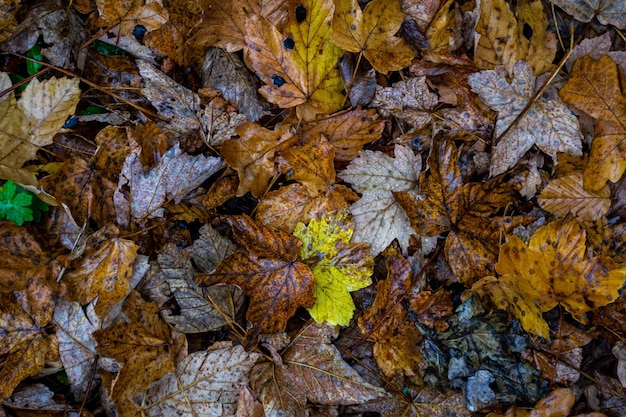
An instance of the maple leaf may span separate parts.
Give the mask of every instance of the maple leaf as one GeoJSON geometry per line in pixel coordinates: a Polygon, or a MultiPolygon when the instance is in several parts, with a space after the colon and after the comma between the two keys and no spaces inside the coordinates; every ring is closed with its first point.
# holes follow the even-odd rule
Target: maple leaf
{"type": "Polygon", "coordinates": [[[115,399],[128,399],[131,395],[146,389],[154,381],[175,370],[175,358],[184,345],[184,339],[171,332],[167,324],[160,320],[156,304],[144,301],[139,294],[133,290],[123,305],[123,309],[128,321],[120,321],[102,330],[97,330],[92,334],[97,342],[97,351],[100,356],[114,359],[124,364],[116,377],[116,383],[108,386],[112,389],[111,395],[115,399]]]}
{"type": "Polygon", "coordinates": [[[184,415],[234,415],[236,408],[238,392],[232,387],[249,384],[248,374],[255,363],[262,355],[252,352],[246,352],[241,345],[232,346],[232,342],[224,341],[216,343],[206,350],[192,353],[176,366],[176,371],[165,375],[160,379],[154,382],[145,393],[137,394],[134,398],[136,404],[147,416],[161,416],[166,415],[174,410],[178,413],[184,415]]]}
{"type": "Polygon", "coordinates": [[[616,265],[611,258],[600,256],[589,259],[585,259],[586,245],[586,233],[574,219],[566,218],[549,224],[538,229],[532,237],[527,245],[517,236],[508,236],[507,242],[501,246],[496,270],[501,276],[497,281],[489,277],[476,283],[477,287],[488,285],[486,291],[491,291],[493,301],[498,305],[512,307],[512,312],[520,321],[526,330],[549,339],[548,328],[540,313],[560,305],[577,320],[583,323],[588,322],[584,315],[589,311],[614,302],[619,296],[618,291],[626,281],[626,267],[616,265]]]}
{"type": "Polygon", "coordinates": [[[548,20],[541,2],[530,0],[522,0],[517,3],[517,14],[519,22],[511,10],[509,4],[506,0],[487,0],[480,3],[480,16],[476,24],[475,33],[475,42],[474,61],[480,69],[492,69],[496,66],[503,65],[509,74],[515,73],[514,65],[522,59],[529,63],[535,75],[539,75],[549,70],[555,57],[557,44],[555,33],[545,31],[549,24],[548,20]]]}
{"type": "Polygon", "coordinates": [[[423,338],[421,333],[410,320],[408,312],[401,302],[407,295],[411,288],[411,267],[408,261],[401,256],[395,255],[386,259],[387,271],[387,278],[378,282],[377,294],[373,304],[368,307],[358,319],[358,326],[367,338],[375,342],[373,350],[375,360],[382,372],[388,377],[401,373],[410,378],[415,385],[422,385],[422,369],[427,367],[426,363],[422,358],[420,346],[423,338]]]}
{"type": "Polygon", "coordinates": [[[610,57],[605,55],[596,60],[588,56],[584,56],[575,61],[567,84],[560,89],[559,95],[568,103],[595,118],[597,122],[594,131],[595,138],[592,142],[588,165],[584,172],[584,189],[592,191],[597,191],[604,187],[607,181],[616,182],[621,178],[626,168],[626,130],[623,121],[626,116],[626,106],[623,92],[620,81],[621,74],[616,64],[610,57]]]}
{"type": "Polygon", "coordinates": [[[307,0],[300,3],[289,3],[289,22],[281,32],[263,17],[253,16],[246,20],[247,34],[246,41],[250,54],[251,64],[257,74],[266,85],[259,90],[267,100],[283,108],[297,107],[298,116],[304,120],[313,120],[318,113],[329,114],[341,108],[344,101],[343,84],[336,65],[343,51],[330,42],[331,30],[330,26],[334,7],[331,0],[307,0]]]}
{"type": "Polygon", "coordinates": [[[320,405],[339,405],[360,404],[387,396],[385,391],[367,382],[350,366],[342,359],[339,351],[331,342],[332,328],[326,325],[315,324],[306,327],[282,354],[281,364],[266,362],[257,363],[252,370],[250,377],[251,385],[263,404],[266,416],[297,416],[307,406],[307,402],[320,405]]]}
{"type": "Polygon", "coordinates": [[[96,312],[100,318],[104,318],[113,306],[125,298],[131,289],[128,281],[132,273],[133,264],[137,254],[137,245],[132,241],[119,238],[119,230],[113,224],[101,229],[86,239],[84,250],[84,257],[73,261],[71,267],[64,276],[64,281],[67,285],[72,300],[79,301],[83,304],[87,304],[97,297],[96,312]]]}
{"type": "Polygon", "coordinates": [[[362,198],[349,207],[355,222],[354,240],[369,243],[372,254],[376,256],[397,238],[403,253],[407,253],[410,235],[414,233],[406,213],[393,197],[392,191],[399,192],[416,192],[419,187],[419,177],[421,169],[421,158],[415,155],[411,149],[397,144],[394,149],[395,159],[381,152],[362,151],[339,176],[345,181],[349,182],[357,192],[362,193],[362,198]]]}
{"type": "MultiPolygon", "coordinates": [[[[68,117],[73,114],[80,98],[79,79],[59,78],[54,77],[40,82],[34,78],[25,89],[20,99],[16,100],[13,91],[0,98],[0,161],[2,165],[0,169],[0,176],[9,179],[14,179],[18,183],[36,185],[31,175],[20,169],[24,163],[35,158],[36,153],[41,147],[49,145],[53,142],[53,137],[63,125],[68,117]],[[15,171],[22,174],[18,177],[15,171]]],[[[0,88],[7,88],[11,86],[10,80],[7,73],[0,73],[0,88]]]]}
{"type": "Polygon", "coordinates": [[[583,176],[581,172],[577,172],[572,174],[560,177],[548,183],[548,184],[537,197],[538,204],[545,210],[560,217],[565,217],[569,212],[573,215],[580,221],[591,220],[595,220],[606,214],[611,205],[611,194],[608,185],[595,192],[586,191],[583,187],[583,176]]]}
{"type": "Polygon", "coordinates": [[[25,290],[11,294],[4,294],[0,308],[0,355],[4,357],[3,365],[0,371],[0,401],[4,401],[21,381],[27,377],[36,375],[44,369],[46,357],[53,343],[45,327],[51,320],[54,308],[53,295],[52,290],[40,279],[32,279],[25,290]]]}
{"type": "Polygon", "coordinates": [[[248,192],[257,197],[263,195],[267,190],[270,180],[279,172],[275,163],[276,152],[288,148],[298,139],[288,129],[285,125],[281,125],[273,131],[268,130],[255,123],[249,122],[244,122],[237,126],[236,130],[240,137],[226,141],[222,144],[221,152],[225,162],[238,172],[239,182],[237,195],[241,196],[248,192]]]}
{"type": "Polygon", "coordinates": [[[590,22],[595,16],[602,25],[612,25],[620,29],[626,29],[626,4],[619,0],[555,0],[554,3],[556,5],[575,18],[575,19],[585,23],[590,22]]]}
{"type": "Polygon", "coordinates": [[[353,232],[346,213],[341,212],[334,216],[328,216],[318,220],[313,220],[307,225],[299,222],[294,233],[303,243],[298,252],[301,259],[313,262],[312,271],[315,278],[315,304],[307,310],[318,323],[325,322],[347,326],[351,320],[355,307],[349,292],[370,286],[374,260],[369,251],[368,245],[360,243],[349,243],[353,232]]]}
{"type": "Polygon", "coordinates": [[[312,219],[318,219],[327,213],[337,212],[346,208],[358,197],[353,191],[341,184],[335,184],[334,149],[322,135],[315,145],[311,144],[289,149],[281,153],[280,162],[288,179],[297,181],[297,183],[287,185],[277,190],[268,192],[257,207],[257,218],[266,225],[289,232],[293,231],[298,222],[307,222],[312,219]]]}
{"type": "Polygon", "coordinates": [[[153,31],[158,29],[167,22],[169,15],[160,3],[146,3],[142,0],[118,0],[114,1],[96,0],[99,16],[95,24],[99,27],[111,27],[119,24],[121,33],[128,37],[132,37],[134,28],[138,25],[142,26],[148,31],[153,31]]]}
{"type": "Polygon", "coordinates": [[[226,217],[225,221],[232,226],[235,238],[238,244],[247,250],[237,251],[223,260],[211,275],[200,275],[195,278],[202,286],[211,285],[219,282],[236,284],[251,298],[246,317],[253,326],[248,332],[248,342],[253,341],[261,333],[274,333],[284,330],[287,321],[300,306],[311,307],[314,303],[314,278],[310,268],[297,260],[298,250],[303,243],[295,237],[284,232],[257,224],[246,215],[226,217]],[[268,315],[269,310],[272,314],[268,315]]]}
{"type": "Polygon", "coordinates": [[[357,0],[337,0],[335,4],[335,10],[332,22],[332,32],[331,39],[337,46],[349,52],[362,53],[376,71],[385,74],[390,71],[396,71],[408,66],[416,55],[415,51],[401,38],[393,36],[400,28],[405,16],[401,9],[402,0],[375,0],[367,4],[363,12],[357,0]]]}
{"type": "Polygon", "coordinates": [[[528,63],[521,61],[513,65],[513,75],[509,83],[501,66],[493,70],[483,71],[470,75],[468,80],[472,90],[478,94],[482,101],[498,112],[496,124],[496,135],[499,136],[509,129],[505,136],[494,147],[491,158],[490,175],[496,176],[512,168],[533,145],[550,156],[556,164],[557,160],[557,152],[565,152],[571,155],[582,155],[582,135],[577,118],[558,97],[550,99],[542,98],[535,101],[521,120],[516,120],[533,96],[537,88],[535,78],[528,63]],[[517,123],[510,127],[513,122],[517,123]]]}
{"type": "Polygon", "coordinates": [[[493,264],[497,257],[501,230],[509,230],[524,219],[514,217],[507,219],[500,217],[493,217],[493,212],[513,201],[513,186],[496,181],[488,182],[463,184],[456,156],[456,148],[451,141],[435,138],[432,150],[428,160],[431,174],[422,185],[421,190],[425,199],[418,199],[414,194],[406,192],[392,192],[395,199],[406,211],[414,230],[421,236],[429,237],[448,232],[445,242],[445,257],[457,278],[462,282],[468,284],[479,278],[493,273],[493,264]]]}

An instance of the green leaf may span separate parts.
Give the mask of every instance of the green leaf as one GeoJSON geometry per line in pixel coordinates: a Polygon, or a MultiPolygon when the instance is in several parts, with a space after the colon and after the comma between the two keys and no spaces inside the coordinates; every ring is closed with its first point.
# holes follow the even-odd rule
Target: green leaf
{"type": "Polygon", "coordinates": [[[42,211],[48,211],[48,205],[29,192],[18,186],[13,181],[9,180],[0,188],[0,219],[5,219],[15,223],[21,227],[25,221],[40,220],[42,211]]]}
{"type": "Polygon", "coordinates": [[[312,317],[318,322],[325,322],[347,326],[352,318],[355,306],[349,293],[365,287],[371,284],[371,275],[373,271],[374,260],[369,251],[369,245],[361,243],[349,243],[353,232],[347,213],[341,212],[334,216],[326,217],[320,220],[312,220],[307,226],[299,222],[294,232],[295,236],[302,240],[303,244],[299,250],[299,257],[311,266],[315,280],[315,292],[316,304],[308,310],[312,317]]]}

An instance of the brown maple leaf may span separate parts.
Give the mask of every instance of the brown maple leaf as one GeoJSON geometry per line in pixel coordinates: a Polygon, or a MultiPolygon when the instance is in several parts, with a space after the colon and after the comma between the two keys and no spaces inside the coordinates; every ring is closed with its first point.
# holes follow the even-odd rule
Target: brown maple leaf
{"type": "Polygon", "coordinates": [[[260,333],[276,333],[284,330],[287,321],[299,307],[312,307],[315,301],[313,297],[314,289],[314,278],[310,268],[297,260],[298,249],[302,244],[299,239],[284,232],[260,225],[245,215],[228,217],[224,219],[232,228],[236,242],[245,249],[237,251],[222,261],[215,271],[209,275],[200,275],[195,278],[203,287],[222,282],[237,285],[251,298],[246,317],[253,327],[247,332],[247,345],[253,344],[260,333]]]}
{"type": "Polygon", "coordinates": [[[408,192],[394,192],[394,196],[398,202],[406,211],[416,232],[425,237],[436,236],[446,232],[445,245],[445,256],[457,279],[470,286],[475,280],[493,274],[502,232],[511,230],[526,219],[519,217],[507,217],[494,216],[494,212],[514,201],[514,186],[497,180],[489,182],[463,184],[457,160],[456,146],[450,141],[435,137],[429,159],[430,175],[423,183],[421,189],[426,198],[420,200],[408,192]]]}

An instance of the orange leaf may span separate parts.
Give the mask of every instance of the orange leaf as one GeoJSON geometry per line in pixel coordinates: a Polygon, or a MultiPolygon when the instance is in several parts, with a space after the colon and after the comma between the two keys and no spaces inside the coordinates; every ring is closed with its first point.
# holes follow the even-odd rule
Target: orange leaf
{"type": "Polygon", "coordinates": [[[259,225],[247,216],[231,216],[224,220],[231,225],[238,244],[246,248],[246,251],[238,251],[226,258],[211,275],[201,275],[196,278],[201,285],[210,285],[220,282],[238,285],[251,298],[246,317],[254,325],[248,332],[248,342],[254,341],[259,334],[283,331],[287,321],[299,307],[312,307],[315,301],[313,297],[314,287],[314,279],[310,268],[297,260],[298,249],[302,244],[299,239],[284,232],[259,225]]]}
{"type": "Polygon", "coordinates": [[[336,7],[332,24],[332,41],[338,46],[347,51],[363,54],[377,71],[385,74],[390,71],[399,70],[410,65],[411,61],[416,55],[415,51],[401,38],[393,36],[400,28],[405,16],[401,10],[402,0],[375,0],[367,4],[363,12],[357,0],[340,0],[335,2],[336,7]]]}

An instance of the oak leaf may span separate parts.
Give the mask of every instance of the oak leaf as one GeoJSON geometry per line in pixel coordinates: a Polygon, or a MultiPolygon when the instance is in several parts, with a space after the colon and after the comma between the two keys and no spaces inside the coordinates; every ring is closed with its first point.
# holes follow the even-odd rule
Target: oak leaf
{"type": "Polygon", "coordinates": [[[502,67],[498,67],[494,70],[482,71],[469,76],[469,83],[473,91],[478,94],[482,101],[498,112],[495,135],[499,136],[508,131],[495,146],[492,152],[490,168],[490,175],[495,176],[505,172],[516,165],[523,155],[535,145],[542,151],[549,155],[556,164],[557,160],[557,152],[565,152],[571,155],[582,155],[582,135],[577,118],[558,97],[550,99],[542,98],[535,101],[521,119],[516,120],[534,95],[537,87],[535,77],[529,64],[521,60],[513,66],[513,74],[508,82],[502,67]]]}
{"type": "Polygon", "coordinates": [[[312,272],[315,279],[315,289],[314,294],[315,304],[307,310],[318,323],[325,322],[347,326],[351,320],[355,306],[349,292],[370,286],[371,282],[371,275],[373,271],[374,260],[369,251],[368,245],[361,243],[349,243],[352,236],[353,231],[346,212],[340,212],[336,215],[324,217],[320,220],[311,220],[308,225],[301,223],[297,225],[293,234],[303,242],[298,252],[300,258],[313,263],[312,272]]]}
{"type": "Polygon", "coordinates": [[[221,152],[225,162],[238,172],[239,182],[237,195],[241,196],[248,192],[258,198],[267,191],[270,181],[279,171],[275,160],[277,151],[286,149],[298,139],[283,125],[272,131],[266,129],[255,123],[249,122],[243,122],[235,128],[240,138],[229,139],[222,144],[221,152]]]}
{"type": "Polygon", "coordinates": [[[232,342],[223,341],[216,343],[206,350],[192,353],[181,362],[177,364],[175,372],[169,373],[151,384],[145,392],[134,397],[136,403],[147,416],[161,416],[170,414],[174,411],[180,415],[202,415],[211,416],[234,415],[236,410],[238,393],[237,387],[247,385],[249,381],[249,372],[261,355],[253,352],[246,352],[241,345],[232,345],[232,342]]]}
{"type": "Polygon", "coordinates": [[[284,352],[281,357],[281,365],[269,361],[257,363],[252,370],[250,377],[251,386],[259,397],[264,406],[266,416],[300,416],[307,403],[321,405],[339,405],[362,404],[368,401],[388,396],[384,390],[369,383],[342,359],[340,352],[331,342],[333,329],[327,325],[315,324],[306,327],[284,352]]]}
{"type": "Polygon", "coordinates": [[[366,150],[361,152],[339,176],[345,181],[352,184],[353,189],[362,194],[361,199],[349,207],[354,218],[355,226],[354,240],[369,243],[372,254],[376,256],[390,244],[396,238],[404,253],[408,251],[409,237],[414,233],[406,213],[393,197],[392,192],[417,192],[419,188],[419,178],[421,171],[421,158],[415,155],[411,149],[397,144],[394,151],[395,158],[390,157],[384,153],[366,150]]]}
{"type": "Polygon", "coordinates": [[[282,31],[261,16],[252,16],[246,20],[247,34],[245,39],[250,53],[250,59],[253,69],[265,84],[259,91],[269,101],[283,108],[297,107],[299,118],[306,120],[313,120],[317,114],[329,114],[340,109],[344,101],[342,81],[336,66],[342,51],[330,41],[332,16],[334,7],[332,0],[306,0],[300,3],[289,3],[289,20],[282,31]]]}
{"type": "Polygon", "coordinates": [[[402,0],[375,0],[367,4],[363,12],[357,0],[337,0],[335,4],[335,10],[332,22],[332,33],[331,38],[334,44],[347,51],[357,53],[362,53],[376,71],[385,74],[390,71],[396,71],[408,66],[416,55],[415,51],[401,38],[394,36],[400,28],[405,16],[401,10],[402,0]]]}
{"type": "Polygon", "coordinates": [[[542,2],[530,0],[517,1],[516,18],[508,3],[504,0],[487,0],[479,2],[480,16],[476,24],[475,33],[475,46],[474,61],[480,69],[492,69],[496,66],[503,65],[510,76],[515,72],[514,65],[522,59],[529,63],[535,75],[542,74],[550,69],[556,53],[556,37],[554,33],[546,31],[549,23],[542,2]]]}
{"type": "Polygon", "coordinates": [[[559,93],[563,100],[593,117],[597,120],[594,132],[595,137],[592,143],[588,165],[584,172],[584,188],[591,191],[597,191],[603,188],[607,181],[616,182],[621,178],[626,168],[626,130],[623,121],[626,116],[626,104],[620,80],[622,76],[616,64],[610,57],[605,55],[596,60],[588,56],[584,56],[575,61],[571,71],[569,80],[566,85],[562,87],[559,93]]]}
{"type": "Polygon", "coordinates": [[[595,16],[602,25],[612,25],[620,29],[626,29],[626,4],[619,0],[555,0],[554,3],[556,5],[575,18],[575,19],[585,23],[590,22],[595,16]]]}
{"type": "Polygon", "coordinates": [[[538,204],[545,210],[560,217],[565,217],[569,212],[573,215],[580,221],[594,221],[606,214],[611,205],[611,193],[607,185],[596,191],[588,191],[583,188],[583,173],[577,172],[572,174],[560,177],[548,183],[548,184],[537,197],[538,204]]]}
{"type": "Polygon", "coordinates": [[[280,161],[283,171],[287,173],[287,179],[298,181],[273,191],[268,192],[257,207],[257,217],[263,224],[289,232],[292,232],[298,222],[307,222],[312,219],[318,219],[327,213],[336,212],[347,208],[351,202],[357,199],[357,195],[351,190],[343,185],[335,183],[334,152],[332,145],[322,135],[315,144],[310,144],[289,149],[281,153],[280,161]]]}
{"type": "MultiPolygon", "coordinates": [[[[548,311],[560,304],[568,312],[579,322],[586,323],[586,313],[596,308],[615,302],[619,296],[618,291],[626,281],[626,267],[616,265],[612,259],[604,256],[597,256],[590,259],[586,259],[586,233],[575,220],[569,217],[541,227],[531,238],[527,246],[519,237],[509,235],[506,243],[501,246],[496,271],[501,275],[497,282],[492,278],[488,278],[492,286],[505,287],[506,300],[501,300],[502,292],[492,292],[492,299],[499,305],[509,304],[513,306],[512,313],[519,319],[526,330],[548,339],[548,327],[538,313],[548,311]],[[532,323],[526,316],[532,312],[532,323]],[[526,304],[521,306],[514,304],[510,301],[526,304]]],[[[481,280],[476,285],[481,286],[486,284],[481,280]]]]}
{"type": "Polygon", "coordinates": [[[422,184],[421,191],[425,196],[422,200],[407,192],[393,192],[394,198],[406,211],[414,230],[421,236],[429,237],[448,232],[445,242],[445,257],[455,275],[462,283],[469,284],[482,277],[492,274],[500,242],[500,234],[504,231],[510,230],[525,219],[516,217],[505,218],[492,216],[494,212],[513,202],[513,186],[499,181],[463,184],[460,170],[457,163],[456,148],[451,141],[435,138],[429,159],[430,175],[422,184]]]}
{"type": "Polygon", "coordinates": [[[137,245],[132,241],[119,237],[119,229],[112,225],[108,225],[87,238],[84,244],[83,256],[72,261],[71,266],[62,278],[67,285],[71,300],[86,304],[97,298],[95,310],[98,317],[103,318],[107,315],[112,307],[126,297],[131,289],[129,283],[137,253],[137,245]]]}
{"type": "Polygon", "coordinates": [[[200,275],[195,278],[203,286],[219,283],[228,283],[238,285],[251,298],[246,317],[253,326],[248,332],[248,342],[253,342],[260,333],[270,334],[283,331],[287,321],[299,307],[311,307],[314,303],[314,278],[310,268],[298,260],[298,251],[303,242],[284,232],[260,225],[245,215],[228,217],[224,220],[232,226],[236,242],[245,249],[237,251],[223,260],[211,275],[200,275]],[[273,314],[267,314],[270,310],[273,314]]]}

